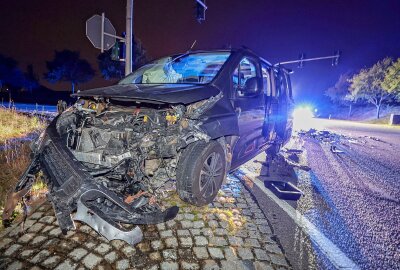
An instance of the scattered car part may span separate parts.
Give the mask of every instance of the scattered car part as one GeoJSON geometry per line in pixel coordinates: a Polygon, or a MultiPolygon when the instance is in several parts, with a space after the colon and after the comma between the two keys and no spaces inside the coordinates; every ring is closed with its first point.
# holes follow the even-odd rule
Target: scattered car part
{"type": "Polygon", "coordinates": [[[303,153],[303,150],[301,149],[286,149],[287,154],[288,153],[299,154],[303,153]]]}
{"type": "Polygon", "coordinates": [[[133,230],[127,231],[122,228],[118,228],[118,224],[117,224],[111,220],[106,220],[102,218],[95,212],[87,207],[80,201],[78,201],[77,206],[77,211],[74,220],[78,220],[83,222],[87,224],[97,231],[100,234],[110,241],[113,240],[122,240],[133,246],[141,241],[143,237],[143,234],[140,228],[137,225],[133,230]]]}
{"type": "Polygon", "coordinates": [[[330,149],[332,153],[338,154],[343,153],[344,153],[344,151],[339,149],[338,148],[336,145],[331,145],[330,149]]]}
{"type": "Polygon", "coordinates": [[[303,192],[290,182],[276,181],[264,181],[264,183],[265,187],[271,190],[278,198],[286,200],[298,200],[303,194],[303,192]]]}

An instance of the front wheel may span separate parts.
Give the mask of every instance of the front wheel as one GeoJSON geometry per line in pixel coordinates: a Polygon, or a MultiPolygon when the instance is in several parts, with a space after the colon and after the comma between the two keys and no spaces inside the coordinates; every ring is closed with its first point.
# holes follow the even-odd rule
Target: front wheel
{"type": "Polygon", "coordinates": [[[184,201],[197,206],[202,206],[211,203],[216,196],[220,188],[226,173],[226,165],[225,152],[221,144],[216,141],[211,141],[207,143],[203,141],[198,141],[189,145],[183,152],[179,160],[177,170],[177,191],[180,198],[184,201]]]}

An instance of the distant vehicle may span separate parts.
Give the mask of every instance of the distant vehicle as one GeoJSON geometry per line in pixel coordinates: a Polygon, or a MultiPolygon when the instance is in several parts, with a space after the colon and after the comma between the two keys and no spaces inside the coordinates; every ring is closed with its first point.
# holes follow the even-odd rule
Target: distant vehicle
{"type": "MultiPolygon", "coordinates": [[[[262,151],[275,152],[290,135],[291,129],[290,109],[292,104],[292,94],[289,71],[279,66],[274,66],[247,49],[231,50],[197,51],[165,57],[143,66],[113,86],[84,91],[74,94],[79,98],[75,105],[56,117],[33,147],[34,159],[14,191],[29,190],[34,174],[41,168],[47,177],[50,191],[48,196],[54,207],[59,224],[63,232],[74,228],[71,212],[78,210],[76,219],[84,221],[110,240],[116,238],[133,242],[123,235],[117,223],[146,224],[162,222],[175,217],[178,211],[177,207],[163,209],[157,202],[158,192],[168,181],[176,181],[176,190],[181,200],[201,207],[213,201],[228,173],[246,162],[262,151]]],[[[137,230],[134,235],[140,238],[137,230]]]]}

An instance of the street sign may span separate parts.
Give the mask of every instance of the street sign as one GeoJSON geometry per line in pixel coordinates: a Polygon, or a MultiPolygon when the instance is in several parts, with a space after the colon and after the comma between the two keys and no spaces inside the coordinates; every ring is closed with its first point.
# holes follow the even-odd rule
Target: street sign
{"type": "Polygon", "coordinates": [[[103,50],[108,50],[113,47],[116,41],[116,31],[109,19],[105,18],[100,15],[94,15],[86,21],[86,35],[95,48],[103,50]],[[102,23],[104,19],[104,24],[102,23]],[[103,42],[102,40],[103,37],[103,42]]]}

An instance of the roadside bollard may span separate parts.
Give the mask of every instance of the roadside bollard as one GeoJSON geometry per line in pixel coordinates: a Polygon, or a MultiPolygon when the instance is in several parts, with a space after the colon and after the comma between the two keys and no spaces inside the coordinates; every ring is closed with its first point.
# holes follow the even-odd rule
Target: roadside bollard
{"type": "Polygon", "coordinates": [[[391,114],[389,122],[389,125],[400,125],[400,115],[398,114],[391,114]]]}

